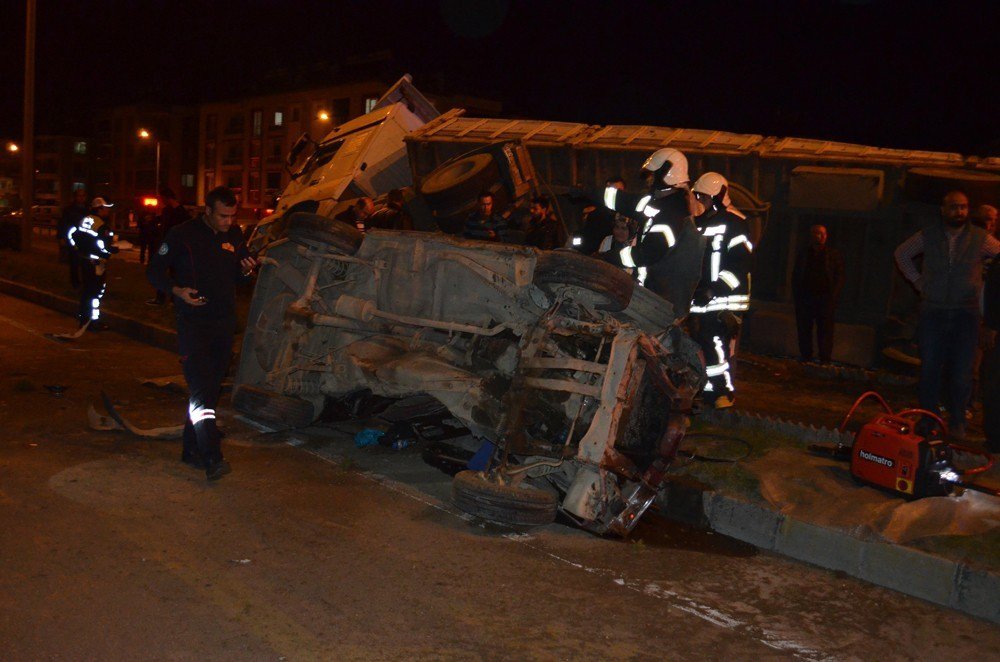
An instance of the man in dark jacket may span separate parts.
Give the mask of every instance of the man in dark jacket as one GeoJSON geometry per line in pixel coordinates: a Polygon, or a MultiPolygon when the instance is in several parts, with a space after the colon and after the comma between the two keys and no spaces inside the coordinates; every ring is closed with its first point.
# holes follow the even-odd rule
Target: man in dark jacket
{"type": "Polygon", "coordinates": [[[798,254],[793,270],[792,281],[800,354],[803,361],[811,361],[813,357],[813,332],[814,328],[818,346],[820,363],[828,363],[831,359],[834,340],[835,312],[844,282],[844,260],[840,251],[827,245],[827,229],[822,225],[817,224],[810,227],[810,244],[798,254]]]}
{"type": "Polygon", "coordinates": [[[223,459],[219,433],[216,427],[216,405],[229,362],[236,327],[235,292],[237,283],[249,277],[257,263],[248,251],[241,230],[233,224],[237,206],[236,196],[229,188],[219,187],[207,193],[204,215],[172,228],[147,268],[147,276],[153,287],[174,295],[180,355],[190,398],[183,439],[182,462],[205,470],[208,480],[215,480],[230,472],[230,465],[223,459]]]}
{"type": "Polygon", "coordinates": [[[477,209],[470,214],[466,220],[463,231],[463,237],[470,239],[504,242],[508,241],[508,222],[503,216],[495,211],[495,199],[492,192],[484,190],[479,193],[477,200],[477,209]]]}
{"type": "Polygon", "coordinates": [[[945,404],[950,416],[949,431],[958,440],[964,439],[966,430],[965,412],[972,391],[972,369],[979,335],[983,264],[1000,253],[1000,241],[968,222],[969,203],[966,195],[959,191],[949,191],[942,200],[941,221],[914,234],[895,250],[896,263],[902,273],[920,293],[921,307],[918,329],[918,340],[921,358],[920,380],[918,385],[920,408],[935,412],[941,393],[942,375],[947,365],[948,379],[945,404]],[[919,269],[914,259],[921,254],[923,258],[919,269]]]}
{"type": "Polygon", "coordinates": [[[550,199],[546,196],[539,196],[532,199],[529,206],[529,217],[527,221],[524,244],[530,246],[544,250],[552,250],[565,247],[568,241],[568,233],[562,221],[552,212],[550,199]]]}
{"type": "Polygon", "coordinates": [[[68,234],[70,229],[78,227],[81,220],[88,215],[89,210],[87,206],[87,193],[85,189],[79,188],[73,191],[73,202],[64,208],[59,222],[57,226],[57,243],[59,247],[60,258],[68,261],[71,285],[74,289],[79,288],[81,281],[81,266],[78,252],[71,247],[68,242],[68,234]]]}

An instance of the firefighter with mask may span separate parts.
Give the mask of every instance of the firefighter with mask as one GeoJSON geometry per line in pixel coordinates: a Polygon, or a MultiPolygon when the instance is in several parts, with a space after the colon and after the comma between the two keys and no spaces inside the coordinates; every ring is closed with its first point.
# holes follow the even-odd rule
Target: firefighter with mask
{"type": "Polygon", "coordinates": [[[749,239],[745,216],[730,203],[728,182],[721,174],[710,172],[702,175],[695,183],[693,189],[694,196],[704,211],[695,219],[698,229],[706,240],[701,280],[695,292],[689,323],[694,338],[702,348],[706,363],[707,382],[703,392],[703,403],[716,408],[725,408],[734,405],[735,393],[730,362],[736,336],[741,323],[740,315],[749,308],[750,278],[749,270],[752,245],[749,239]]]}
{"type": "Polygon", "coordinates": [[[648,192],[641,196],[628,193],[612,186],[605,188],[603,199],[605,206],[614,211],[637,220],[640,228],[636,243],[615,251],[601,254],[602,258],[617,266],[638,270],[638,282],[673,304],[675,312],[679,317],[686,315],[700,271],[703,251],[703,242],[693,223],[694,201],[690,193],[687,158],[679,151],[672,148],[662,148],[652,153],[641,167],[649,183],[648,192]]]}
{"type": "Polygon", "coordinates": [[[77,317],[80,326],[94,331],[106,329],[105,323],[100,320],[100,305],[106,290],[106,269],[110,255],[118,252],[118,248],[112,244],[113,236],[108,219],[110,214],[109,210],[113,205],[100,196],[91,201],[91,211],[68,229],[66,238],[69,248],[77,253],[80,263],[82,287],[77,317]]]}

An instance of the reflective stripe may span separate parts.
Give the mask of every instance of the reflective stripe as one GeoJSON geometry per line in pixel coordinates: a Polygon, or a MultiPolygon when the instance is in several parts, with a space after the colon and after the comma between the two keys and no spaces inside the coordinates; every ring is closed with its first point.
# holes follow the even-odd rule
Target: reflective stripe
{"type": "Polygon", "coordinates": [[[658,215],[660,210],[655,208],[651,206],[646,206],[642,212],[646,217],[651,219],[658,215]]]}
{"type": "Polygon", "coordinates": [[[651,195],[646,195],[640,199],[636,206],[635,211],[640,212],[638,211],[643,211],[650,201],[651,199],[651,195]]]}
{"type": "Polygon", "coordinates": [[[618,191],[615,187],[610,186],[606,188],[604,194],[604,203],[606,207],[612,210],[615,210],[616,199],[618,191]]]}
{"type": "Polygon", "coordinates": [[[716,235],[712,241],[712,249],[717,252],[721,251],[723,239],[723,235],[716,235]]]}
{"type": "Polygon", "coordinates": [[[719,276],[730,288],[735,290],[740,284],[739,280],[734,274],[727,270],[723,270],[719,272],[719,276]]]}
{"type": "Polygon", "coordinates": [[[632,257],[631,253],[632,247],[628,246],[620,250],[620,257],[621,261],[624,266],[629,268],[633,268],[637,266],[632,257]]]}
{"type": "Polygon", "coordinates": [[[189,406],[189,416],[190,420],[193,425],[197,424],[204,420],[215,419],[215,410],[201,407],[199,406],[189,406]]]}
{"type": "Polygon", "coordinates": [[[711,382],[712,381],[707,381],[703,389],[704,392],[713,392],[714,388],[711,382]]]}
{"type": "Polygon", "coordinates": [[[73,238],[77,228],[71,227],[67,234],[67,240],[71,247],[75,247],[75,242],[73,238]]]}
{"type": "Polygon", "coordinates": [[[721,224],[723,225],[709,226],[704,229],[703,233],[706,237],[718,235],[723,235],[726,230],[726,224],[721,224]]]}
{"type": "Polygon", "coordinates": [[[726,360],[723,344],[721,338],[718,336],[714,336],[713,340],[719,363],[719,364],[726,363],[725,358],[726,360]]]}
{"type": "Polygon", "coordinates": [[[718,280],[719,276],[721,257],[718,252],[713,252],[711,256],[711,281],[715,281],[718,280]]]}
{"type": "Polygon", "coordinates": [[[582,245],[582,238],[578,236],[574,236],[572,239],[572,245],[574,246],[578,246],[582,245]]]}
{"type": "Polygon", "coordinates": [[[703,313],[720,311],[724,310],[737,311],[746,311],[749,307],[749,295],[736,294],[725,297],[715,297],[707,304],[703,306],[693,305],[689,308],[691,313],[703,313]]]}
{"type": "Polygon", "coordinates": [[[657,224],[651,226],[648,230],[649,233],[659,233],[664,234],[668,247],[672,247],[677,243],[672,229],[669,225],[663,224],[657,224]]]}
{"type": "Polygon", "coordinates": [[[643,286],[647,277],[647,267],[638,267],[638,283],[643,286]]]}
{"type": "Polygon", "coordinates": [[[728,362],[724,362],[724,363],[706,367],[706,373],[708,377],[718,376],[724,374],[730,367],[728,362]]]}
{"type": "Polygon", "coordinates": [[[728,248],[731,249],[738,245],[738,244],[743,243],[747,246],[747,248],[751,253],[753,250],[753,246],[746,235],[741,234],[731,239],[728,245],[728,248]]]}
{"type": "Polygon", "coordinates": [[[104,241],[101,239],[97,239],[96,243],[99,248],[103,251],[106,250],[106,246],[104,241]]]}

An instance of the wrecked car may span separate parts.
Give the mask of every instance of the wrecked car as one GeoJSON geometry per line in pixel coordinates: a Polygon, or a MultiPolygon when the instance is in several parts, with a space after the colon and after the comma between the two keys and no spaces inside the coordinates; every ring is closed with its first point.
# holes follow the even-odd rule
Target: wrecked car
{"type": "Polygon", "coordinates": [[[292,427],[308,426],[319,418],[326,403],[365,390],[390,399],[429,394],[476,436],[497,445],[488,471],[458,473],[452,487],[456,505],[474,515],[510,524],[544,524],[560,512],[589,531],[627,534],[653,500],[686,429],[686,414],[705,377],[699,349],[677,326],[671,306],[610,265],[568,250],[540,251],[526,247],[466,240],[442,233],[373,230],[363,235],[353,227],[316,214],[300,212],[289,215],[283,236],[268,245],[250,309],[233,397],[234,408],[253,418],[292,427]]]}

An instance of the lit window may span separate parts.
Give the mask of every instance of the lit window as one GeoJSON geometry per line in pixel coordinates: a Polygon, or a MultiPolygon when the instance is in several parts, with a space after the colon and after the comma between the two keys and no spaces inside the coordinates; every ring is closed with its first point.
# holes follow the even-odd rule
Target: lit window
{"type": "Polygon", "coordinates": [[[74,143],[74,152],[78,154],[86,154],[87,148],[87,143],[83,141],[79,141],[74,143]]]}
{"type": "Polygon", "coordinates": [[[181,182],[182,186],[187,187],[194,187],[195,183],[195,176],[192,174],[183,174],[181,178],[181,182]]]}
{"type": "Polygon", "coordinates": [[[273,126],[279,127],[283,126],[283,111],[276,111],[274,114],[273,126]]]}
{"type": "Polygon", "coordinates": [[[371,112],[374,108],[378,100],[376,97],[366,97],[364,100],[364,112],[367,113],[371,112]]]}

